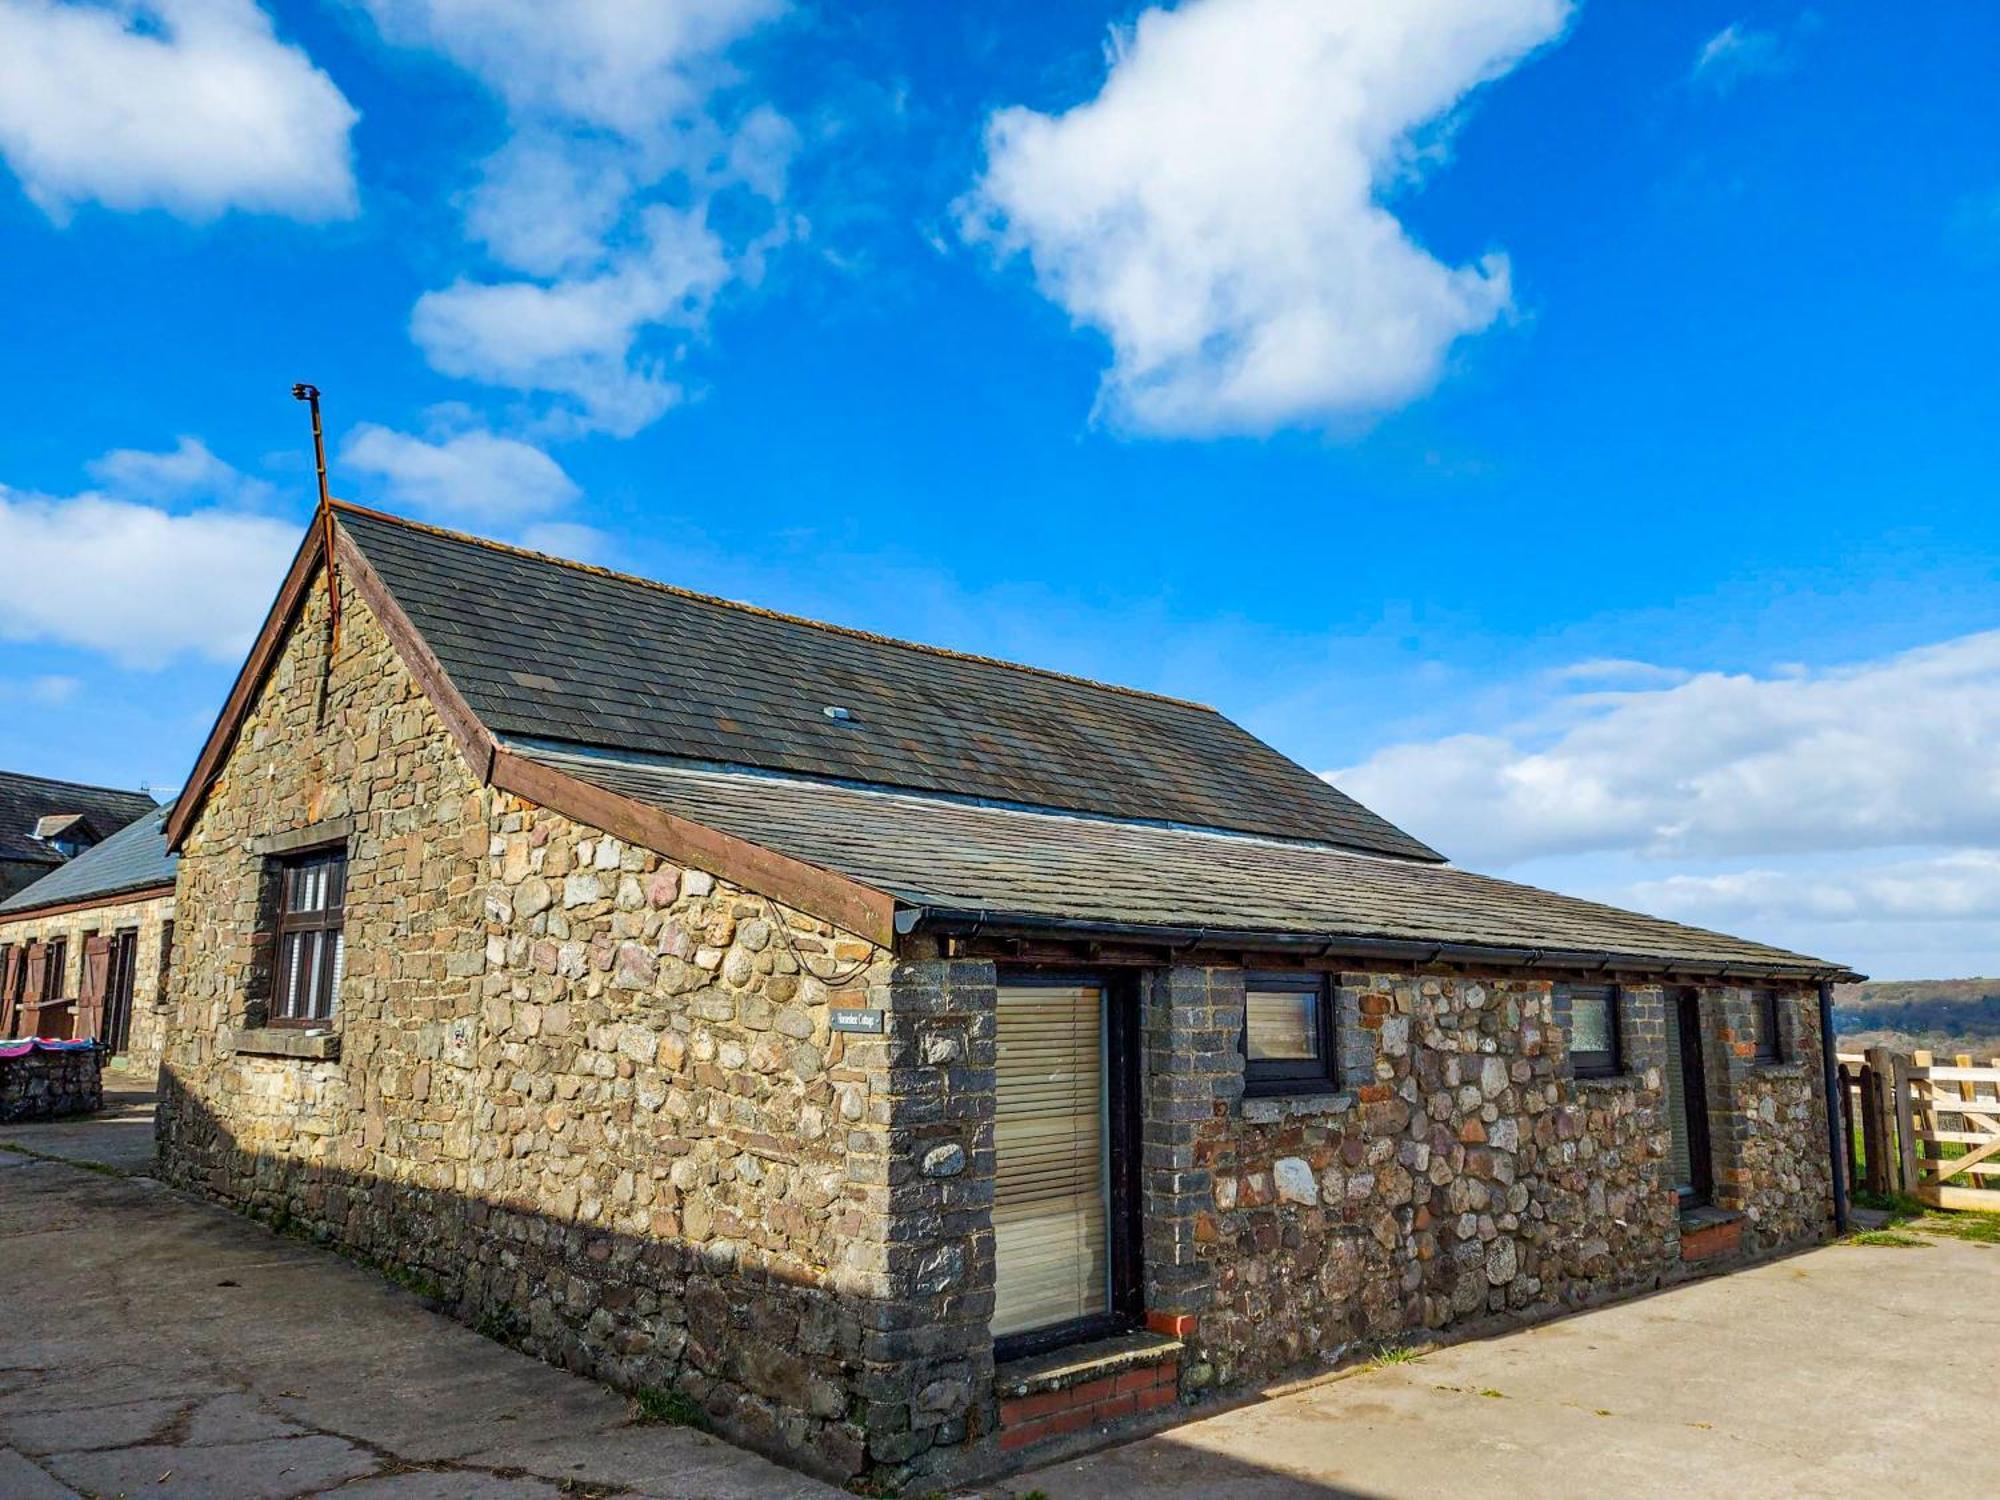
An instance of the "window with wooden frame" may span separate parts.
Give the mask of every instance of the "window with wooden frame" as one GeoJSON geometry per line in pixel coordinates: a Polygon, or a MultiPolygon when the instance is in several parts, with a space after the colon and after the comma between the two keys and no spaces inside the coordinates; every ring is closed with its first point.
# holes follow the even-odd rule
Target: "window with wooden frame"
{"type": "Polygon", "coordinates": [[[1774,1063],[1782,1060],[1782,1042],[1778,994],[1775,989],[1761,988],[1750,991],[1754,1047],[1754,1060],[1763,1063],[1774,1063]]]}
{"type": "Polygon", "coordinates": [[[1562,991],[1568,1010],[1569,1057],[1573,1076],[1581,1078],[1617,1077],[1623,1070],[1619,1017],[1619,993],[1616,985],[1585,986],[1565,985],[1562,991]]]}
{"type": "Polygon", "coordinates": [[[1245,1011],[1242,1037],[1246,1095],[1298,1094],[1323,1092],[1338,1085],[1331,985],[1326,975],[1249,974],[1245,979],[1245,1011]]]}
{"type": "Polygon", "coordinates": [[[308,1026],[327,1023],[333,1017],[344,964],[343,926],[347,860],[344,848],[313,850],[278,861],[277,921],[277,966],[268,1020],[273,1026],[308,1026]]]}
{"type": "Polygon", "coordinates": [[[67,938],[56,938],[47,942],[41,978],[41,986],[37,997],[39,1001],[46,1002],[63,998],[63,987],[66,976],[67,938]]]}

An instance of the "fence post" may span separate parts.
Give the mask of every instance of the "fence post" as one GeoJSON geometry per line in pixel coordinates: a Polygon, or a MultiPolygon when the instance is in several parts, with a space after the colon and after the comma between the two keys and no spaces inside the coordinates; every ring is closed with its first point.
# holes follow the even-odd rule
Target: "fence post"
{"type": "Polygon", "coordinates": [[[1893,1076],[1892,1055],[1885,1047],[1871,1047],[1865,1051],[1866,1069],[1863,1104],[1867,1186],[1873,1192],[1884,1194],[1894,1191],[1897,1173],[1892,1161],[1896,1148],[1891,1089],[1893,1076]]]}
{"type": "Polygon", "coordinates": [[[1844,1144],[1844,1168],[1847,1188],[1850,1199],[1855,1189],[1861,1186],[1860,1154],[1856,1136],[1856,1114],[1855,1101],[1857,1078],[1846,1062],[1838,1063],[1839,1102],[1844,1144]]]}
{"type": "Polygon", "coordinates": [[[1915,1122],[1911,1105],[1915,1084],[1911,1076],[1911,1061],[1906,1057],[1897,1054],[1893,1059],[1893,1080],[1898,1148],[1902,1192],[1915,1195],[1920,1184],[1915,1122]]]}

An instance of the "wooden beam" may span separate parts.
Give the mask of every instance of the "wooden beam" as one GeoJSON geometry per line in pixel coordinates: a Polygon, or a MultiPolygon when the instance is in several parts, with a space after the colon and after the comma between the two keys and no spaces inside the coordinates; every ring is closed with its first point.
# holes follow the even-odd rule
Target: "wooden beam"
{"type": "Polygon", "coordinates": [[[883,948],[894,947],[896,898],[846,877],[608,790],[501,747],[495,752],[490,784],[536,804],[830,922],[883,948]]]}
{"type": "Polygon", "coordinates": [[[2000,1211],[2000,1191],[1944,1186],[1919,1185],[1914,1191],[1914,1196],[1925,1205],[1944,1209],[1981,1211],[1989,1213],[2000,1211]]]}
{"type": "Polygon", "coordinates": [[[257,690],[270,667],[321,559],[321,528],[309,527],[245,662],[164,827],[167,850],[177,851],[235,740],[257,690]]]}
{"type": "Polygon", "coordinates": [[[482,783],[490,781],[497,748],[494,737],[462,696],[433,651],[349,533],[336,519],[336,550],[339,563],[449,731],[473,773],[482,783]]]}

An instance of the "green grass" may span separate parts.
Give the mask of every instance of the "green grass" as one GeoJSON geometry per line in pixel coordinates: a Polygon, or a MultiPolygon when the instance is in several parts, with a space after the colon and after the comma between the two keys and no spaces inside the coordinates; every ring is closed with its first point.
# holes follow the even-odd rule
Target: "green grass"
{"type": "Polygon", "coordinates": [[[1930,1242],[1919,1236],[1906,1234],[1891,1230],[1865,1230],[1850,1233],[1843,1242],[1851,1245],[1896,1248],[1927,1248],[1930,1242]]]}
{"type": "Polygon", "coordinates": [[[104,1163],[67,1157],[43,1151],[13,1142],[0,1142],[0,1149],[29,1158],[67,1166],[104,1176],[116,1178],[129,1178],[136,1175],[104,1163]]]}
{"type": "Polygon", "coordinates": [[[483,1336],[512,1348],[520,1348],[530,1330],[527,1321],[517,1309],[503,1305],[489,1308],[481,1312],[474,1325],[475,1331],[483,1336]]]}
{"type": "Polygon", "coordinates": [[[1852,1232],[1843,1243],[1904,1248],[1928,1243],[1918,1235],[1948,1238],[1976,1244],[2000,1246],[2000,1213],[1932,1209],[1907,1194],[1882,1194],[1861,1190],[1852,1195],[1856,1206],[1889,1213],[1889,1221],[1878,1229],[1852,1232]]]}
{"type": "Polygon", "coordinates": [[[678,1426],[707,1430],[709,1422],[706,1412],[693,1398],[678,1390],[654,1386],[639,1388],[634,1397],[639,1413],[639,1420],[646,1423],[678,1426]]]}
{"type": "Polygon", "coordinates": [[[1366,1363],[1368,1369],[1378,1369],[1415,1362],[1423,1357],[1424,1351],[1404,1344],[1386,1343],[1377,1348],[1366,1363]]]}

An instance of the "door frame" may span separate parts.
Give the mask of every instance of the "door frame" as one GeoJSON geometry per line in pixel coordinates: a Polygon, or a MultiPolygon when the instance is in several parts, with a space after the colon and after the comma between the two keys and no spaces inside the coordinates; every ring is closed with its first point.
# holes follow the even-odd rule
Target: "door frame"
{"type": "Polygon", "coordinates": [[[1676,1022],[1680,1037],[1682,1110],[1688,1136],[1691,1184],[1687,1191],[1675,1186],[1682,1210],[1709,1204],[1713,1194],[1713,1165],[1706,1083],[1705,1036],[1701,1018],[1699,989],[1679,986],[1669,1000],[1676,1008],[1676,1022]]]}
{"type": "MultiPolygon", "coordinates": [[[[1143,1322],[1144,1306],[1141,1194],[1141,1159],[1143,1138],[1141,1044],[1137,975],[1131,971],[1003,966],[996,971],[995,1025],[997,1037],[999,989],[1096,985],[1103,995],[1105,1025],[1104,1066],[1109,1298],[1106,1313],[995,1338],[995,1362],[1004,1362],[1137,1327],[1143,1322]]],[[[996,1288],[998,1272],[997,1247],[994,1260],[996,1288]]]]}

